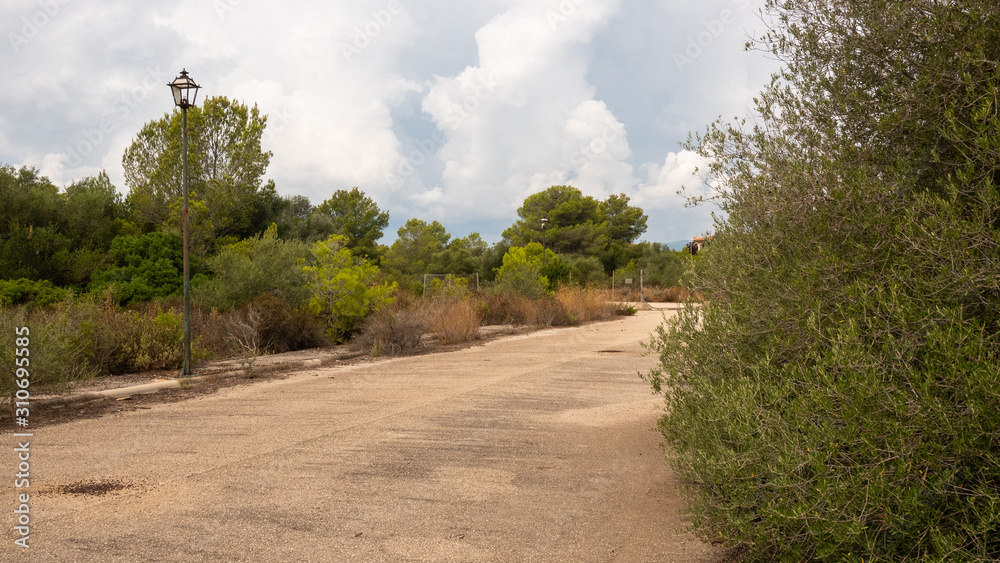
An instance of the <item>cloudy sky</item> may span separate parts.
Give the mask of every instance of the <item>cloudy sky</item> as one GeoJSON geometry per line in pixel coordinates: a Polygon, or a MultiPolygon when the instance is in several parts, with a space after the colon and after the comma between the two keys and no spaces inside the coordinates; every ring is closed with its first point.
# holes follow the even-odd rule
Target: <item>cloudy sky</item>
{"type": "Polygon", "coordinates": [[[6,99],[0,110],[0,164],[33,166],[60,186],[105,170],[123,193],[122,154],[143,125],[173,109],[168,83],[185,67],[203,88],[199,96],[225,96],[259,106],[269,117],[265,146],[274,153],[268,173],[283,195],[301,194],[318,204],[338,189],[361,188],[392,215],[391,234],[410,217],[439,221],[455,236],[477,231],[492,243],[511,224],[524,197],[553,185],[570,184],[597,198],[624,192],[650,216],[646,240],[672,243],[711,230],[710,208],[686,209],[677,189],[701,189],[692,172],[699,160],[679,144],[717,117],[743,116],[776,65],[759,53],[742,51],[748,35],[761,33],[760,0],[359,0],[331,3],[314,0],[185,0],[169,2],[122,0],[0,0],[0,68],[4,70],[6,99]]]}

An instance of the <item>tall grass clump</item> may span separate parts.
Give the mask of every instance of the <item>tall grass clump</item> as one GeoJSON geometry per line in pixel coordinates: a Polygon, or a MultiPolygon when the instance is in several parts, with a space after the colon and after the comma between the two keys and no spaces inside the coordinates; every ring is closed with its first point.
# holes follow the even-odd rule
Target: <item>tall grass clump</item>
{"type": "Polygon", "coordinates": [[[568,315],[576,322],[585,322],[610,319],[615,313],[615,308],[609,300],[609,296],[606,291],[574,286],[560,286],[555,295],[556,300],[564,307],[568,315]]]}
{"type": "Polygon", "coordinates": [[[481,321],[479,313],[470,299],[437,299],[428,304],[429,312],[429,331],[440,344],[455,344],[478,340],[481,321]]]}
{"type": "MultiPolygon", "coordinates": [[[[102,375],[110,375],[179,367],[181,359],[181,314],[151,303],[134,310],[120,308],[110,297],[101,302],[90,295],[66,300],[52,306],[29,311],[24,307],[0,308],[0,320],[4,329],[25,326],[29,328],[31,341],[31,372],[33,385],[58,385],[102,375]]],[[[0,384],[0,390],[9,391],[13,382],[9,371],[0,384]]],[[[1,349],[3,358],[13,355],[13,349],[5,343],[1,349]]]]}
{"type": "Polygon", "coordinates": [[[644,287],[644,297],[647,302],[662,303],[683,303],[690,300],[699,301],[700,299],[699,295],[679,286],[663,287],[654,287],[644,287]]]}
{"type": "Polygon", "coordinates": [[[368,316],[363,322],[360,329],[351,340],[352,347],[373,356],[390,355],[401,355],[414,352],[423,347],[423,337],[427,332],[431,316],[425,303],[406,292],[401,292],[396,301],[368,316]]]}

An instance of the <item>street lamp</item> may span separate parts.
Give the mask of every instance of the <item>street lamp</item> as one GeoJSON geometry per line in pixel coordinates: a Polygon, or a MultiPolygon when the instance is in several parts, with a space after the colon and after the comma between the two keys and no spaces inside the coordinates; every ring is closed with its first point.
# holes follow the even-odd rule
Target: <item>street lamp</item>
{"type": "Polygon", "coordinates": [[[543,262],[543,270],[546,265],[546,226],[548,222],[548,218],[543,217],[541,220],[541,229],[543,237],[543,256],[542,254],[543,262]]]}
{"type": "Polygon", "coordinates": [[[188,195],[189,189],[187,123],[187,108],[195,105],[197,94],[200,87],[188,75],[185,68],[173,82],[169,83],[173,96],[175,105],[182,110],[182,149],[183,171],[183,204],[182,223],[183,245],[183,337],[184,343],[182,377],[192,376],[191,359],[190,306],[189,234],[189,210],[188,195]]]}

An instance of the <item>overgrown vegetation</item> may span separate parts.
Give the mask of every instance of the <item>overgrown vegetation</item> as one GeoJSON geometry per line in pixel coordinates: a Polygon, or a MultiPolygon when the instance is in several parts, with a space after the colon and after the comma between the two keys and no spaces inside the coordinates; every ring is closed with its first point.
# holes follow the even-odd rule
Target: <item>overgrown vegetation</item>
{"type": "MultiPolygon", "coordinates": [[[[373,354],[406,353],[430,341],[449,345],[475,340],[482,324],[563,325],[608,317],[605,289],[615,271],[647,269],[649,282],[675,286],[693,258],[655,243],[635,242],[646,229],[647,216],[622,193],[599,201],[570,186],[554,186],[527,198],[505,239],[490,245],[477,232],[456,238],[439,222],[408,219],[391,246],[379,244],[390,216],[359,188],[338,189],[316,206],[302,195],[282,196],[265,176],[272,154],[261,146],[268,119],[257,107],[223,97],[211,97],[189,110],[191,326],[196,359],[236,357],[252,375],[258,355],[352,341],[373,354]]],[[[123,198],[104,172],[60,189],[31,168],[0,167],[0,321],[11,330],[19,322],[31,329],[33,380],[38,384],[58,384],[92,376],[144,370],[176,369],[179,361],[182,278],[181,112],[177,109],[143,126],[123,155],[127,195],[123,198]]],[[[13,353],[8,340],[0,345],[0,357],[13,353]]],[[[10,377],[0,378],[0,391],[9,391],[10,377]]]]}
{"type": "Polygon", "coordinates": [[[325,241],[315,243],[312,248],[316,264],[300,268],[306,277],[306,286],[311,294],[309,309],[326,320],[328,337],[335,342],[342,342],[354,334],[367,316],[392,303],[396,284],[379,281],[379,268],[362,258],[352,257],[351,251],[344,247],[344,237],[333,235],[325,241]]]}
{"type": "Polygon", "coordinates": [[[695,147],[709,160],[725,216],[693,282],[709,298],[703,306],[685,309],[650,342],[662,364],[648,376],[654,389],[665,394],[667,409],[659,427],[669,443],[669,457],[691,494],[694,526],[704,537],[742,546],[748,561],[1000,561],[1000,173],[1000,5],[985,1],[929,2],[771,0],[767,4],[776,26],[761,45],[785,62],[784,70],[758,98],[758,123],[712,126],[695,147]]]}

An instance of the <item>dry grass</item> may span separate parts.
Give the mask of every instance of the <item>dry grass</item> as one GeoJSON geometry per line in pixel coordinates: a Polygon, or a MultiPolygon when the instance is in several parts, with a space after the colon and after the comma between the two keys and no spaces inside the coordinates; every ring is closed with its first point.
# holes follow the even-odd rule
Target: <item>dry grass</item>
{"type": "Polygon", "coordinates": [[[422,347],[422,337],[427,332],[430,322],[430,315],[425,304],[402,299],[395,304],[379,311],[366,318],[359,332],[351,341],[352,346],[359,351],[369,353],[373,356],[388,355],[401,355],[413,352],[422,347]]]}
{"type": "MultiPolygon", "coordinates": [[[[242,356],[233,349],[233,332],[245,333],[243,329],[237,330],[233,327],[242,324],[251,310],[256,318],[253,337],[259,345],[260,353],[280,353],[329,345],[318,317],[303,307],[293,308],[286,300],[270,295],[263,295],[233,311],[222,311],[200,307],[191,307],[191,325],[194,354],[201,359],[218,359],[242,356]]],[[[175,308],[180,309],[180,300],[175,300],[175,308]]]]}
{"type": "Polygon", "coordinates": [[[644,297],[647,302],[674,303],[682,303],[692,299],[699,302],[701,298],[700,294],[695,294],[681,287],[674,286],[669,288],[648,287],[644,289],[644,297]]]}
{"type": "Polygon", "coordinates": [[[604,290],[566,286],[559,288],[556,294],[557,301],[562,304],[568,314],[578,322],[584,322],[609,319],[615,314],[615,307],[609,302],[610,296],[608,292],[604,290]]]}
{"type": "Polygon", "coordinates": [[[473,341],[479,339],[479,330],[481,323],[480,315],[470,300],[463,299],[461,300],[436,300],[431,303],[429,315],[430,319],[429,330],[440,344],[453,344],[473,341]]]}
{"type": "Polygon", "coordinates": [[[483,294],[480,298],[480,307],[483,313],[484,323],[489,325],[506,324],[544,326],[562,326],[591,321],[608,319],[615,315],[615,308],[609,301],[609,296],[607,290],[566,286],[559,289],[554,296],[548,295],[533,299],[518,294],[502,293],[483,294]]]}
{"type": "Polygon", "coordinates": [[[538,316],[534,313],[536,308],[532,299],[519,294],[511,293],[485,293],[479,297],[483,325],[499,325],[512,324],[519,325],[534,324],[534,319],[538,316]]]}

